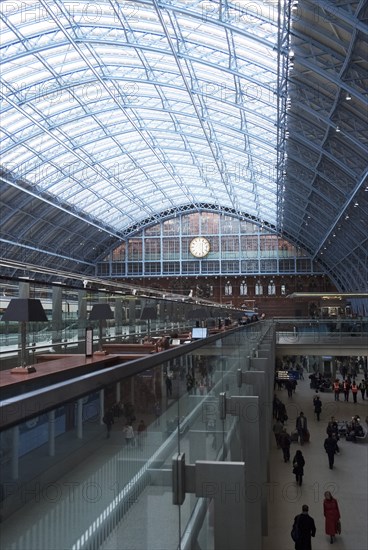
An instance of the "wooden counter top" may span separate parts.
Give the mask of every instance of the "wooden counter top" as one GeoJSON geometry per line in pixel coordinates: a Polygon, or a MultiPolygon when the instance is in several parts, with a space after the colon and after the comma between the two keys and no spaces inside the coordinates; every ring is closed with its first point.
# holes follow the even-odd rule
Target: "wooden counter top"
{"type": "Polygon", "coordinates": [[[12,394],[14,395],[19,394],[76,377],[86,373],[100,370],[123,362],[127,362],[143,358],[148,354],[129,353],[113,354],[109,355],[97,353],[91,357],[87,357],[83,354],[43,354],[38,356],[39,363],[32,365],[36,368],[36,372],[25,374],[12,373],[10,370],[6,371],[0,371],[0,388],[6,393],[2,393],[2,399],[5,399],[12,394]]]}

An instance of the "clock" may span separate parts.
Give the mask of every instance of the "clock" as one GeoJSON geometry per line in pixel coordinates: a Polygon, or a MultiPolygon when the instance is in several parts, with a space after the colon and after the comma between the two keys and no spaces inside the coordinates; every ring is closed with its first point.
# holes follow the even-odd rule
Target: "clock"
{"type": "Polygon", "coordinates": [[[194,237],[190,243],[189,248],[189,249],[192,255],[198,258],[204,258],[210,251],[210,242],[204,237],[195,237],[195,239],[194,237]]]}

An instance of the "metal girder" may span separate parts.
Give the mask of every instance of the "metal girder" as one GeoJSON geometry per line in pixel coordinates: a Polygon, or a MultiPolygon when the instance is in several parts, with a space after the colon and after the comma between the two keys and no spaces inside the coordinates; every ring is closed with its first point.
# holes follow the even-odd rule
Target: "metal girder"
{"type": "MultiPolygon", "coordinates": [[[[368,215],[366,185],[368,148],[365,127],[367,121],[365,40],[368,33],[364,0],[347,0],[342,4],[321,0],[292,0],[272,2],[181,2],[141,1],[125,3],[103,0],[99,4],[99,17],[93,22],[82,14],[87,0],[72,5],[64,0],[42,0],[22,4],[22,15],[13,3],[1,3],[2,37],[2,114],[1,145],[7,184],[29,199],[8,203],[2,223],[9,243],[18,240],[34,248],[36,254],[62,251],[70,230],[66,221],[71,215],[78,235],[88,226],[97,243],[95,255],[89,252],[85,259],[102,258],[103,250],[147,227],[179,214],[207,209],[262,223],[312,253],[330,274],[335,268],[343,284],[350,280],[339,272],[345,268],[340,255],[349,251],[358,271],[352,278],[357,283],[365,278],[358,275],[365,265],[364,217],[368,215]],[[39,220],[29,212],[30,237],[38,240],[30,243],[24,224],[16,228],[16,214],[39,198],[46,207],[39,211],[39,220]],[[343,221],[349,229],[340,246],[328,243],[343,221]]],[[[73,263],[74,249],[68,248],[67,258],[73,263]]],[[[93,13],[94,4],[88,3],[88,14],[93,13]]]]}

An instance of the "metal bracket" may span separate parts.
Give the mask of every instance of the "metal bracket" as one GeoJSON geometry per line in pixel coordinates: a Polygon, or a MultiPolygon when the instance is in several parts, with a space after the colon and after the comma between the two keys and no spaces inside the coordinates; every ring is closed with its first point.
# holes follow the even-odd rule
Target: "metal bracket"
{"type": "Polygon", "coordinates": [[[197,496],[213,500],[214,511],[214,550],[229,550],[229,533],[231,533],[231,550],[254,550],[253,540],[250,534],[252,527],[251,519],[247,516],[245,462],[196,461],[194,465],[185,465],[185,453],[175,455],[172,460],[173,470],[173,503],[178,504],[183,504],[186,493],[193,493],[197,496]]]}

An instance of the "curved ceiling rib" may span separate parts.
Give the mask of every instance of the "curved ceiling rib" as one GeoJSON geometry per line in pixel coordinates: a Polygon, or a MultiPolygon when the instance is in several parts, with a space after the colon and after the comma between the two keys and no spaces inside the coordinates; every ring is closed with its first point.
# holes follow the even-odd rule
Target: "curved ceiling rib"
{"type": "Polygon", "coordinates": [[[342,289],[361,290],[367,286],[368,187],[367,182],[368,135],[367,78],[368,5],[362,0],[337,3],[326,0],[226,1],[139,0],[126,3],[113,0],[88,1],[32,0],[26,3],[0,2],[2,71],[1,76],[1,145],[3,214],[1,219],[2,255],[21,259],[24,250],[32,251],[32,262],[67,264],[80,271],[92,268],[100,256],[128,235],[177,213],[206,209],[255,220],[266,225],[308,251],[342,289]],[[77,241],[72,244],[71,218],[77,241]],[[20,223],[22,212],[27,222],[20,223]]]}

